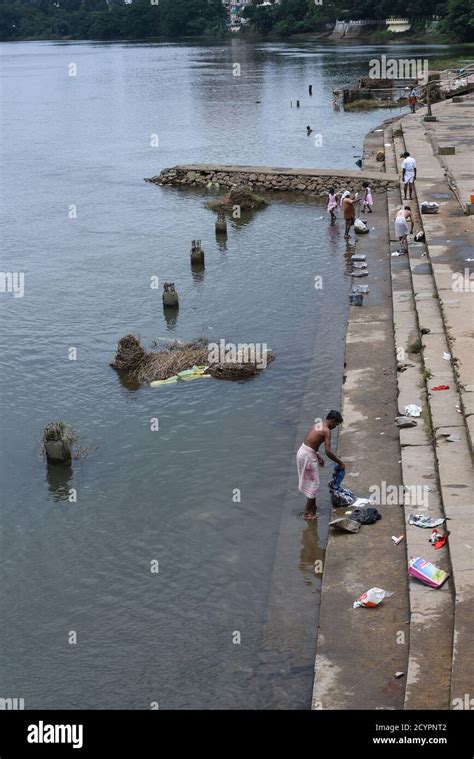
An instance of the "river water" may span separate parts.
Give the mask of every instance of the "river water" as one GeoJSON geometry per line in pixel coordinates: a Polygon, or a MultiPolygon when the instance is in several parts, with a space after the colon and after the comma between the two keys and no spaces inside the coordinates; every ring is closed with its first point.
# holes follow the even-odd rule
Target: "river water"
{"type": "Polygon", "coordinates": [[[142,180],[175,163],[204,162],[353,168],[366,132],[394,112],[343,113],[333,110],[331,90],[366,73],[373,54],[420,55],[419,48],[319,47],[313,43],[245,44],[236,41],[220,44],[9,43],[1,45],[3,204],[3,271],[25,272],[24,298],[2,292],[0,306],[6,339],[1,355],[2,455],[1,697],[25,698],[25,708],[165,708],[309,708],[321,577],[314,572],[314,561],[323,558],[329,507],[324,475],[318,525],[302,522],[303,499],[296,491],[294,452],[311,421],[340,403],[348,288],[341,230],[330,230],[322,207],[313,202],[276,200],[255,216],[231,223],[227,244],[217,243],[203,194],[149,185],[142,180]],[[257,379],[244,383],[204,381],[156,390],[126,388],[109,366],[118,339],[133,330],[149,345],[153,339],[207,337],[268,344],[277,358],[257,379]],[[38,453],[42,427],[51,419],[62,419],[76,429],[91,453],[67,470],[48,469],[38,453]],[[151,277],[175,281],[182,304],[176,321],[164,319],[160,292],[149,287],[151,277]],[[190,242],[201,238],[207,267],[200,277],[189,268],[190,242]],[[305,134],[307,123],[322,137],[322,146],[305,134]],[[313,287],[317,275],[324,277],[322,290],[313,287]],[[67,500],[72,487],[78,502],[67,500]]]}

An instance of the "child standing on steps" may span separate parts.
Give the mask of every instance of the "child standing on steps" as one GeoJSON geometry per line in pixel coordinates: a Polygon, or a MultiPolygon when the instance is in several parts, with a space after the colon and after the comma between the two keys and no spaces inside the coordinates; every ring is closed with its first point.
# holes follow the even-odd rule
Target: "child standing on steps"
{"type": "Polygon", "coordinates": [[[368,182],[363,182],[363,187],[365,191],[363,199],[362,212],[365,212],[366,208],[368,213],[372,213],[373,199],[371,188],[368,182]]]}
{"type": "Polygon", "coordinates": [[[329,190],[328,198],[327,211],[330,215],[331,225],[336,221],[335,211],[338,206],[338,196],[335,192],[334,188],[332,186],[329,190]]]}

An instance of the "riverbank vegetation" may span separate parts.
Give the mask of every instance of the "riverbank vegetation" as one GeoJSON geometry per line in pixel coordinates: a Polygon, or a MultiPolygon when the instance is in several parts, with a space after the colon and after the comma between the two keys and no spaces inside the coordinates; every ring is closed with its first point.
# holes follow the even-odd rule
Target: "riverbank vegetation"
{"type": "Polygon", "coordinates": [[[474,41],[474,0],[449,0],[442,2],[438,0],[352,0],[335,0],[329,4],[312,0],[282,0],[281,4],[258,5],[258,0],[254,0],[244,11],[244,15],[250,23],[250,27],[265,35],[289,36],[293,34],[303,34],[318,31],[322,32],[337,19],[341,20],[384,19],[391,17],[401,17],[410,19],[412,27],[408,32],[394,34],[385,29],[368,26],[366,34],[371,37],[382,38],[386,41],[418,38],[423,39],[429,26],[430,40],[434,36],[440,41],[465,42],[474,41]],[[439,23],[435,25],[429,24],[432,17],[439,17],[439,23]]]}
{"type": "Polygon", "coordinates": [[[185,36],[217,36],[225,34],[227,14],[221,0],[126,0],[0,0],[0,40],[41,39],[97,39],[104,40],[157,38],[162,37],[175,39],[185,36]]]}
{"type": "MultiPolygon", "coordinates": [[[[4,41],[27,39],[96,39],[103,40],[197,37],[204,36],[221,37],[231,33],[226,31],[227,13],[221,0],[0,0],[0,39],[4,41]]],[[[242,11],[246,23],[240,33],[244,36],[254,35],[285,38],[291,35],[314,33],[328,33],[335,20],[382,19],[394,16],[409,17],[413,26],[409,32],[393,35],[382,29],[372,28],[371,35],[383,34],[387,39],[408,40],[426,34],[428,20],[434,16],[442,18],[436,28],[430,28],[430,41],[436,34],[436,41],[465,42],[474,41],[474,0],[357,0],[335,0],[330,3],[318,3],[313,0],[286,0],[268,5],[261,5],[262,0],[254,0],[242,11]]]]}

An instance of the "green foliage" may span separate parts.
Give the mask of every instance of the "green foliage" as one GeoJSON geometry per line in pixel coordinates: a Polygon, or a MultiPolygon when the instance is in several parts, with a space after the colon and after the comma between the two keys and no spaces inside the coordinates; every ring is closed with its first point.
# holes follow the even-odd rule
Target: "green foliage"
{"type": "Polygon", "coordinates": [[[0,40],[41,39],[69,36],[74,38],[111,40],[116,39],[142,39],[162,36],[176,38],[184,36],[221,35],[225,32],[226,12],[220,0],[133,0],[129,2],[122,0],[0,0],[0,40]]]}
{"type": "Polygon", "coordinates": [[[463,42],[474,42],[474,0],[449,0],[448,5],[448,11],[443,23],[443,28],[456,39],[463,42]]]}
{"type": "MultiPolygon", "coordinates": [[[[43,39],[67,36],[88,39],[143,39],[155,37],[175,38],[206,35],[221,36],[226,32],[227,14],[221,0],[94,0],[0,0],[0,40],[43,39]]],[[[361,18],[383,19],[392,16],[408,16],[413,22],[436,15],[444,17],[441,30],[454,41],[466,42],[474,40],[474,0],[349,0],[286,0],[270,5],[258,5],[258,0],[252,0],[252,4],[244,9],[243,14],[249,21],[247,29],[258,34],[286,37],[292,34],[325,30],[325,23],[336,19],[361,18]]]]}

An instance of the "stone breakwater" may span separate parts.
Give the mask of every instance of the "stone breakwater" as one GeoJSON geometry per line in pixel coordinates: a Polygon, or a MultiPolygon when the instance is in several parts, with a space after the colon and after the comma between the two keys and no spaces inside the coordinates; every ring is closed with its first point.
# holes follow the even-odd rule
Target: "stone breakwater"
{"type": "Polygon", "coordinates": [[[320,196],[326,195],[330,187],[334,187],[337,192],[346,189],[361,191],[363,181],[368,181],[373,189],[382,189],[398,186],[399,180],[397,176],[380,172],[340,171],[317,169],[301,169],[246,166],[234,166],[203,164],[191,164],[164,169],[159,175],[144,180],[152,183],[162,185],[207,187],[211,185],[228,188],[237,185],[247,185],[255,190],[267,192],[305,193],[320,196]]]}

